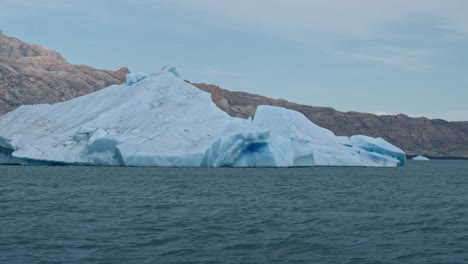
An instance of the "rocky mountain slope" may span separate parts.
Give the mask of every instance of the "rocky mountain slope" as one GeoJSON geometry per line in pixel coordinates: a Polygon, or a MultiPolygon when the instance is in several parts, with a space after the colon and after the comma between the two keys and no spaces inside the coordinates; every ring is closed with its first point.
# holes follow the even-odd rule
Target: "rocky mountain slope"
{"type": "Polygon", "coordinates": [[[84,95],[114,84],[125,82],[125,76],[128,72],[128,68],[122,68],[117,71],[113,71],[97,70],[88,66],[82,65],[71,65],[58,53],[47,48],[36,45],[30,45],[12,37],[8,37],[0,32],[0,115],[10,111],[21,105],[26,104],[53,103],[68,100],[78,96],[84,95]]]}
{"type": "Polygon", "coordinates": [[[468,122],[449,122],[438,119],[431,120],[426,118],[412,118],[402,114],[394,116],[380,116],[366,113],[350,112],[341,112],[329,107],[319,107],[302,105],[279,99],[273,99],[258,95],[241,92],[231,92],[214,85],[202,84],[194,84],[199,88],[210,93],[217,106],[232,116],[247,118],[255,115],[257,105],[270,105],[283,107],[301,112],[309,119],[318,125],[329,129],[338,135],[349,136],[359,134],[375,137],[381,137],[404,150],[408,156],[422,155],[434,158],[468,158],[468,122]]]}

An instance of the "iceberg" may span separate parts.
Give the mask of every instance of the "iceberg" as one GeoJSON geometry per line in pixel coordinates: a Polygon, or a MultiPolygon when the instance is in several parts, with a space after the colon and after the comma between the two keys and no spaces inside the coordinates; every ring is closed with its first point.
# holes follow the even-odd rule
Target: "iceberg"
{"type": "Polygon", "coordinates": [[[430,159],[424,156],[423,156],[419,155],[421,156],[417,156],[413,158],[412,159],[412,160],[419,161],[429,161],[430,159]]]}
{"type": "Polygon", "coordinates": [[[200,90],[180,78],[175,67],[165,67],[161,72],[149,75],[141,73],[127,75],[127,84],[111,86],[96,92],[61,103],[26,106],[22,106],[0,118],[0,164],[45,165],[149,166],[176,167],[285,167],[308,166],[367,166],[392,167],[405,165],[406,160],[404,152],[382,139],[363,136],[339,137],[330,131],[311,122],[299,112],[272,106],[259,106],[253,120],[232,117],[221,110],[212,102],[210,94],[200,90]]]}

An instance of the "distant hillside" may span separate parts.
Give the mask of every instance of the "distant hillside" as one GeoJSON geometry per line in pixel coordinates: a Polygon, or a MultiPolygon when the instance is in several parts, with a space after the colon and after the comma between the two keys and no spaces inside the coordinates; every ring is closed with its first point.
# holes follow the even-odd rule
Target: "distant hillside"
{"type": "Polygon", "coordinates": [[[319,107],[302,105],[279,99],[273,99],[258,95],[241,92],[232,92],[216,86],[201,83],[193,85],[212,94],[212,98],[217,106],[232,116],[247,118],[254,115],[258,105],[271,105],[283,107],[301,112],[308,118],[316,124],[329,129],[338,135],[348,136],[357,134],[361,134],[376,137],[381,137],[404,150],[410,156],[423,155],[434,158],[468,158],[468,122],[449,122],[438,119],[431,120],[426,118],[412,118],[402,114],[394,116],[378,116],[373,114],[353,112],[341,112],[329,107],[319,107]]]}
{"type": "Polygon", "coordinates": [[[90,93],[113,84],[121,83],[125,81],[125,76],[128,72],[128,68],[122,68],[117,71],[113,71],[97,70],[88,66],[82,65],[71,65],[58,53],[47,48],[36,45],[30,45],[12,37],[8,37],[0,32],[0,115],[10,111],[21,105],[26,104],[53,103],[68,100],[72,98],[90,93]]]}

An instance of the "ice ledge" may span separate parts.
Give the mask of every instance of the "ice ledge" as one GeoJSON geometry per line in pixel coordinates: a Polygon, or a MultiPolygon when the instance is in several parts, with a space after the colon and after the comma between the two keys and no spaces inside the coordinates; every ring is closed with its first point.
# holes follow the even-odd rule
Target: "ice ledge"
{"type": "Polygon", "coordinates": [[[148,75],[146,73],[142,72],[137,72],[139,73],[130,73],[126,75],[127,86],[128,85],[132,85],[145,79],[148,75]]]}
{"type": "MultiPolygon", "coordinates": [[[[137,73],[132,73],[126,74],[126,82],[128,86],[133,85],[145,79],[149,76],[147,73],[143,72],[135,72],[137,73]]],[[[180,74],[178,72],[176,67],[175,66],[167,65],[162,68],[161,72],[166,72],[170,73],[176,77],[180,78],[180,74]]]]}

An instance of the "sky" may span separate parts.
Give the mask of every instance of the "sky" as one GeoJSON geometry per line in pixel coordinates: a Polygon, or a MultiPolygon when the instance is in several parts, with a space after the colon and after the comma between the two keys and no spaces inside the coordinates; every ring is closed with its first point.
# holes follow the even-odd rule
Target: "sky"
{"type": "Polygon", "coordinates": [[[468,1],[463,0],[249,0],[42,0],[0,0],[0,31],[25,41],[49,47],[61,53],[72,64],[84,64],[103,69],[117,69],[125,65],[133,72],[157,72],[165,65],[176,65],[182,77],[191,81],[215,84],[230,90],[249,92],[309,105],[330,106],[342,111],[354,111],[387,114],[403,113],[415,117],[424,116],[455,121],[468,120],[468,1]]]}

